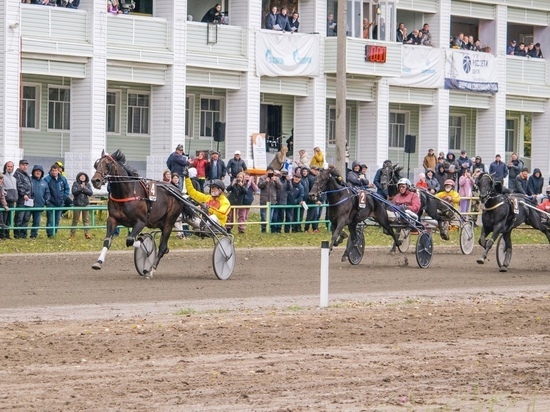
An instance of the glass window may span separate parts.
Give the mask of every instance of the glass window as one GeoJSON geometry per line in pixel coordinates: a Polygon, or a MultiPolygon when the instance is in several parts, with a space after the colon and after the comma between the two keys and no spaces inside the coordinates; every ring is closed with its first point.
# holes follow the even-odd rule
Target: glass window
{"type": "Polygon", "coordinates": [[[127,134],[149,134],[149,122],[150,102],[150,98],[149,94],[143,93],[128,93],[128,125],[127,134]]]}
{"type": "Polygon", "coordinates": [[[70,88],[50,87],[48,93],[48,128],[54,130],[70,130],[70,88]]]}
{"type": "MultiPolygon", "coordinates": [[[[327,144],[332,145],[336,145],[336,107],[330,105],[329,109],[328,120],[328,139],[327,144]]],[[[350,141],[351,119],[351,108],[347,106],[346,111],[346,144],[350,141]]]]}
{"type": "Polygon", "coordinates": [[[200,126],[200,137],[213,137],[214,128],[214,124],[221,121],[221,98],[201,98],[200,126]]]}
{"type": "Polygon", "coordinates": [[[400,148],[404,148],[407,123],[407,113],[401,112],[390,112],[389,123],[389,147],[400,148]]]}
{"type": "Polygon", "coordinates": [[[21,105],[21,128],[39,129],[39,113],[40,97],[39,86],[23,85],[21,105]]]}
{"type": "Polygon", "coordinates": [[[185,137],[193,137],[194,133],[194,109],[195,95],[187,95],[185,105],[185,137]]]}
{"type": "Polygon", "coordinates": [[[463,141],[463,137],[465,120],[465,116],[449,116],[449,131],[448,146],[449,150],[460,150],[464,147],[462,143],[463,141]]]}
{"type": "Polygon", "coordinates": [[[120,133],[120,92],[114,91],[108,91],[106,98],[106,131],[109,133],[120,133]]]}
{"type": "Polygon", "coordinates": [[[505,152],[517,152],[517,142],[516,138],[517,134],[517,123],[518,125],[517,119],[506,119],[505,146],[505,152]]]}

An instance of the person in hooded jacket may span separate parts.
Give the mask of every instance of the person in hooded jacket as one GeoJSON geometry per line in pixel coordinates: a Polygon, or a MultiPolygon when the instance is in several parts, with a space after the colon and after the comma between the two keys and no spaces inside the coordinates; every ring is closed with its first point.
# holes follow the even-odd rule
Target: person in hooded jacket
{"type": "Polygon", "coordinates": [[[535,168],[532,175],[528,178],[527,189],[527,195],[534,196],[541,195],[543,191],[544,181],[542,174],[539,168],[535,168]]]}
{"type": "MultiPolygon", "coordinates": [[[[451,166],[454,166],[454,172],[451,173],[456,173],[459,169],[460,171],[460,166],[458,162],[454,153],[452,152],[448,152],[445,159],[446,170],[447,174],[451,172],[449,170],[451,166]]],[[[456,182],[456,179],[452,179],[455,180],[456,182]]]]}
{"type": "MultiPolygon", "coordinates": [[[[59,165],[53,164],[48,175],[44,179],[48,185],[50,190],[50,206],[55,207],[63,207],[65,203],[65,199],[70,196],[70,191],[68,183],[65,177],[61,173],[59,165]]],[[[49,227],[54,226],[58,228],[62,213],[61,210],[47,210],[47,226],[49,227]]],[[[56,235],[57,229],[50,228],[46,230],[48,237],[56,235]]]]}
{"type": "Polygon", "coordinates": [[[71,190],[74,200],[74,206],[77,206],[73,211],[72,229],[71,230],[70,238],[74,239],[76,228],[81,215],[86,239],[91,239],[87,226],[89,226],[89,210],[85,209],[81,209],[79,208],[89,206],[90,202],[90,198],[93,194],[93,190],[88,175],[83,172],[77,174],[71,190]]]}
{"type": "MultiPolygon", "coordinates": [[[[17,182],[14,176],[15,170],[13,161],[8,161],[3,165],[4,182],[3,186],[6,193],[6,199],[8,210],[0,211],[0,214],[3,214],[3,220],[6,225],[9,225],[13,220],[14,212],[8,209],[15,207],[18,197],[17,186],[17,182]]],[[[10,234],[8,229],[2,228],[0,231],[0,239],[11,239],[10,234]]]]}
{"type": "Polygon", "coordinates": [[[440,191],[440,184],[438,180],[435,175],[434,169],[428,168],[425,174],[426,176],[426,182],[428,186],[428,191],[432,194],[434,194],[440,191]]]}
{"type": "Polygon", "coordinates": [[[48,206],[50,202],[50,192],[48,184],[43,180],[44,172],[42,165],[35,165],[32,170],[31,177],[32,187],[34,199],[34,206],[35,210],[32,210],[31,214],[32,220],[32,228],[30,234],[30,239],[35,239],[38,235],[38,229],[40,226],[43,210],[39,210],[35,208],[44,208],[48,206]]]}
{"type": "Polygon", "coordinates": [[[473,173],[477,170],[475,169],[480,169],[481,172],[486,172],[486,169],[481,157],[480,156],[476,156],[473,164],[472,165],[472,173],[473,173]]]}
{"type": "Polygon", "coordinates": [[[435,178],[436,178],[439,184],[439,191],[441,191],[444,186],[444,182],[448,179],[448,173],[447,175],[445,164],[441,163],[439,163],[436,170],[435,174],[435,178]]]}
{"type": "MultiPolygon", "coordinates": [[[[33,197],[31,177],[27,174],[28,165],[28,161],[24,159],[20,160],[18,169],[13,173],[17,183],[17,187],[18,197],[16,205],[19,208],[30,208],[29,203],[33,197]]],[[[30,211],[26,210],[15,212],[15,226],[20,228],[23,227],[27,227],[31,216],[30,211]]],[[[14,238],[27,238],[28,232],[26,229],[14,229],[14,238]]]]}
{"type": "Polygon", "coordinates": [[[366,187],[370,184],[367,178],[360,177],[361,173],[362,167],[360,163],[356,161],[353,161],[351,170],[347,174],[346,179],[348,184],[352,186],[359,187],[366,187]]]}

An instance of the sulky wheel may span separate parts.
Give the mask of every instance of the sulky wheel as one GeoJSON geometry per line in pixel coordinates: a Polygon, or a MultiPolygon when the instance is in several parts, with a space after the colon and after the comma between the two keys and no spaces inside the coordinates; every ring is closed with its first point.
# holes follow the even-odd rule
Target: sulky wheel
{"type": "Polygon", "coordinates": [[[500,236],[497,242],[496,253],[496,258],[499,268],[505,268],[504,263],[505,265],[505,261],[510,262],[512,256],[512,252],[511,248],[507,253],[506,248],[506,243],[502,236],[500,236]]]}
{"type": "Polygon", "coordinates": [[[216,277],[221,280],[226,280],[230,278],[234,269],[236,258],[235,248],[232,239],[229,237],[220,237],[215,242],[213,254],[213,267],[216,277]]]}
{"type": "Polygon", "coordinates": [[[419,234],[416,246],[416,259],[419,266],[424,269],[429,267],[432,259],[433,251],[433,244],[432,240],[431,235],[426,232],[419,234]]]}
{"type": "Polygon", "coordinates": [[[402,243],[401,244],[398,248],[401,253],[405,253],[408,251],[410,244],[410,229],[406,228],[404,228],[400,230],[399,235],[399,239],[402,243]]]}
{"type": "MultiPolygon", "coordinates": [[[[356,233],[357,241],[357,245],[353,245],[349,246],[348,261],[353,265],[358,265],[362,260],[364,254],[365,246],[365,239],[363,229],[361,226],[361,230],[357,230],[356,233]]],[[[352,236],[348,237],[348,242],[352,242],[351,237],[352,236]]]]}
{"type": "Polygon", "coordinates": [[[134,259],[135,267],[140,276],[144,276],[149,272],[156,260],[157,255],[157,251],[155,241],[153,235],[147,233],[142,235],[137,239],[141,241],[141,246],[134,248],[134,259]]]}
{"type": "Polygon", "coordinates": [[[463,254],[467,255],[471,254],[474,248],[475,241],[474,238],[474,233],[473,222],[467,221],[461,226],[460,231],[460,247],[463,254]]]}

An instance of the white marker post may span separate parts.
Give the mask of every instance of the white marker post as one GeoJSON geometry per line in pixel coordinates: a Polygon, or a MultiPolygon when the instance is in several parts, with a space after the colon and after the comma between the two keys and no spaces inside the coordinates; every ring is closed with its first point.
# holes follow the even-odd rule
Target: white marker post
{"type": "Polygon", "coordinates": [[[320,307],[328,307],[328,302],[329,272],[329,253],[330,253],[328,241],[321,241],[321,258],[320,281],[320,307]]]}

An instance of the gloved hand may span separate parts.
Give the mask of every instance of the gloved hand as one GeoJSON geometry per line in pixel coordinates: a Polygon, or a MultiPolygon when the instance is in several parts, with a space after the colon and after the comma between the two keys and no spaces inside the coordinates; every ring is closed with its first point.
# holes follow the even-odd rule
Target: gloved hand
{"type": "Polygon", "coordinates": [[[206,213],[208,213],[209,209],[209,205],[205,203],[202,203],[201,205],[201,209],[206,213]]]}
{"type": "Polygon", "coordinates": [[[185,178],[189,177],[189,172],[187,167],[184,167],[182,173],[183,177],[185,178]]]}
{"type": "Polygon", "coordinates": [[[401,205],[400,206],[403,211],[405,211],[409,208],[408,207],[406,204],[403,204],[401,205]]]}

